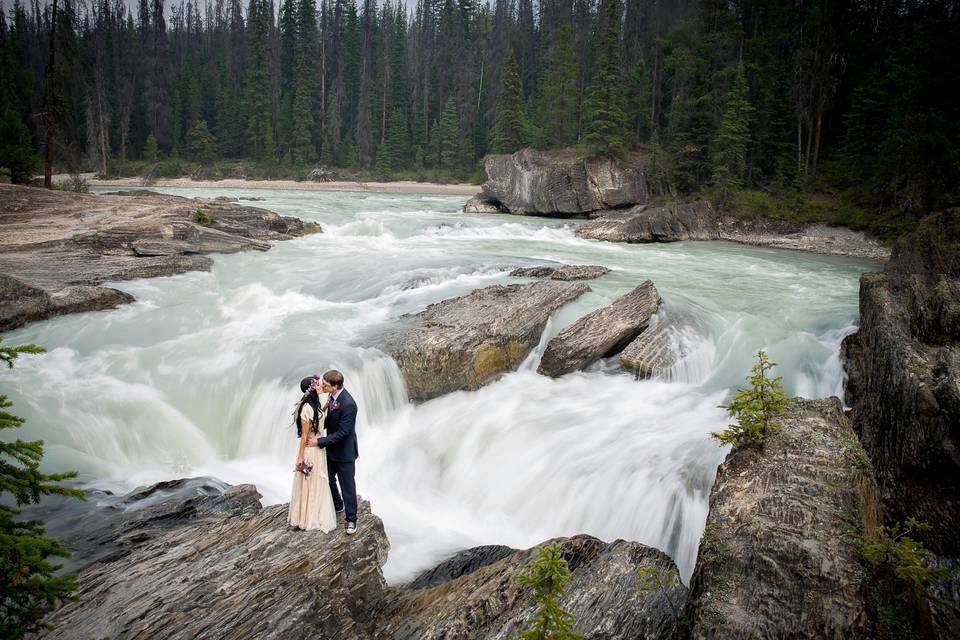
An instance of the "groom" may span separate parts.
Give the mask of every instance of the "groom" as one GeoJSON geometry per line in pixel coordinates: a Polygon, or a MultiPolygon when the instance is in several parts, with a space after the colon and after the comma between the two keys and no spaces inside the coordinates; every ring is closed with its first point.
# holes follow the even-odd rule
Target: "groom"
{"type": "Polygon", "coordinates": [[[326,448],[329,482],[336,512],[345,511],[346,533],[352,535],[356,533],[357,525],[357,498],[355,482],[355,461],[358,457],[358,449],[355,429],[358,407],[351,395],[343,387],[344,379],[342,373],[336,370],[329,370],[322,377],[322,390],[331,395],[324,424],[327,435],[321,438],[309,437],[306,445],[326,448]]]}

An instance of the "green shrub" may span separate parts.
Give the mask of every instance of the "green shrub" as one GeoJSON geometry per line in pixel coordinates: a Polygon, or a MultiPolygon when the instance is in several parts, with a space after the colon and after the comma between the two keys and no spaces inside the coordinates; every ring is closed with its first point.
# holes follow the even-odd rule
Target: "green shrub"
{"type": "Polygon", "coordinates": [[[572,627],[575,622],[575,617],[560,606],[557,601],[565,594],[565,586],[572,576],[566,561],[562,556],[559,544],[538,547],[538,557],[529,564],[526,573],[517,577],[517,581],[526,586],[532,587],[534,591],[534,598],[540,606],[535,615],[529,622],[530,627],[520,633],[521,640],[579,640],[582,636],[572,631],[572,627]]]}
{"type": "MultiPolygon", "coordinates": [[[[19,639],[52,627],[43,620],[45,616],[66,600],[72,599],[78,584],[74,575],[55,576],[60,566],[49,562],[50,557],[69,557],[69,552],[53,539],[46,537],[43,523],[37,520],[18,521],[21,512],[17,507],[39,502],[42,496],[56,494],[85,499],[80,490],[61,486],[58,482],[75,477],[76,473],[44,474],[38,470],[43,457],[43,441],[0,440],[0,586],[0,638],[19,639]]],[[[0,347],[0,360],[10,368],[21,353],[41,353],[42,349],[34,345],[22,345],[14,347],[0,347]]],[[[5,395],[0,395],[0,429],[19,428],[24,420],[6,411],[12,404],[5,395]]]]}
{"type": "Polygon", "coordinates": [[[197,208],[195,214],[195,220],[198,224],[205,225],[209,225],[213,223],[215,219],[213,215],[201,208],[197,208]]]}
{"type": "Polygon", "coordinates": [[[58,190],[75,193],[90,193],[89,182],[78,174],[71,174],[71,176],[66,180],[54,184],[54,188],[58,190]]]}
{"type": "Polygon", "coordinates": [[[711,436],[717,439],[722,444],[758,443],[762,445],[767,435],[779,430],[778,416],[782,415],[789,405],[789,401],[782,387],[782,376],[771,378],[768,374],[777,364],[770,361],[766,353],[762,350],[757,353],[758,361],[751,369],[752,373],[747,379],[750,384],[749,388],[739,390],[728,404],[720,405],[736,421],[721,432],[712,432],[711,436]]]}
{"type": "Polygon", "coordinates": [[[29,130],[15,110],[7,109],[0,120],[0,167],[4,167],[9,173],[11,182],[15,184],[25,184],[29,183],[40,166],[40,160],[33,152],[30,134],[29,130]]]}

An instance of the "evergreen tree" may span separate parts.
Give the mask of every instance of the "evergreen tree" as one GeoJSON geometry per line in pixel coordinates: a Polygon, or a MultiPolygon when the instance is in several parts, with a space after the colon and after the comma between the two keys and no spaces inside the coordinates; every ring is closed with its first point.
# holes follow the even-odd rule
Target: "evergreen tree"
{"type": "MultiPolygon", "coordinates": [[[[39,502],[43,495],[64,495],[84,499],[82,491],[61,486],[60,482],[75,477],[76,473],[44,474],[38,469],[43,457],[43,441],[0,440],[0,572],[4,576],[0,582],[0,638],[20,639],[52,627],[43,621],[45,616],[66,600],[70,599],[78,586],[74,575],[58,576],[54,574],[60,567],[50,562],[49,557],[68,557],[69,553],[56,540],[46,537],[42,522],[35,520],[18,520],[20,506],[39,502]]],[[[33,344],[11,347],[0,346],[0,360],[10,368],[21,353],[39,353],[43,350],[33,344]]],[[[0,395],[0,429],[19,428],[24,420],[6,411],[12,404],[6,395],[0,395]]]]}
{"type": "Polygon", "coordinates": [[[265,153],[265,140],[267,129],[272,127],[270,108],[271,89],[270,84],[268,55],[270,46],[270,34],[272,23],[272,12],[268,0],[250,0],[247,11],[246,50],[246,131],[252,157],[262,160],[266,158],[265,153]]]}
{"type": "Polygon", "coordinates": [[[780,427],[777,418],[785,412],[790,403],[782,387],[782,376],[770,377],[770,373],[776,365],[763,350],[757,353],[758,360],[751,370],[751,374],[747,379],[751,388],[740,389],[728,403],[720,406],[736,421],[721,432],[714,432],[710,435],[724,445],[729,444],[754,443],[763,444],[767,436],[777,432],[780,427]]]}
{"type": "Polygon", "coordinates": [[[539,146],[543,148],[559,148],[572,145],[577,142],[578,117],[577,108],[578,98],[577,81],[578,69],[573,47],[573,37],[568,23],[563,23],[557,32],[552,55],[542,83],[543,93],[538,112],[539,146]]]}
{"type": "Polygon", "coordinates": [[[29,131],[16,112],[8,108],[0,121],[0,166],[8,170],[11,182],[15,184],[25,184],[31,181],[40,165],[39,159],[33,152],[29,131]]]}
{"type": "Polygon", "coordinates": [[[406,165],[410,149],[406,120],[401,108],[395,108],[391,113],[388,125],[387,133],[384,143],[379,149],[377,163],[381,171],[389,173],[400,170],[406,165]]]}
{"type": "Polygon", "coordinates": [[[189,130],[186,137],[186,146],[191,159],[205,165],[211,164],[215,162],[218,156],[218,152],[216,140],[210,131],[205,120],[199,120],[189,130]]]}
{"type": "Polygon", "coordinates": [[[313,139],[317,95],[315,62],[318,48],[317,29],[317,19],[314,0],[299,0],[297,7],[297,38],[295,50],[296,66],[297,71],[295,81],[293,112],[292,156],[295,163],[302,165],[316,160],[316,148],[313,139]]]}
{"type": "Polygon", "coordinates": [[[738,74],[729,95],[722,115],[720,127],[713,145],[713,162],[712,183],[717,192],[720,204],[726,203],[734,192],[742,186],[747,167],[747,151],[750,140],[749,122],[751,109],[747,94],[747,83],[745,75],[742,71],[738,74]]]}
{"type": "Polygon", "coordinates": [[[150,133],[147,138],[143,152],[144,159],[155,163],[159,158],[159,152],[157,140],[153,133],[150,133]]]}
{"type": "Polygon", "coordinates": [[[463,165],[463,140],[455,100],[451,97],[446,102],[438,125],[439,143],[439,158],[441,168],[452,170],[462,169],[463,165]]]}
{"type": "Polygon", "coordinates": [[[595,70],[590,83],[583,106],[584,131],[581,142],[595,153],[606,155],[620,155],[627,150],[629,131],[626,113],[626,100],[621,70],[620,51],[620,3],[616,0],[606,0],[596,50],[595,70]]]}
{"type": "Polygon", "coordinates": [[[559,544],[538,547],[538,557],[530,563],[526,573],[517,578],[518,582],[533,589],[535,599],[539,607],[528,628],[520,633],[521,640],[579,640],[581,635],[572,631],[575,617],[559,605],[558,600],[565,595],[565,585],[572,578],[567,562],[562,556],[559,544]]]}
{"type": "Polygon", "coordinates": [[[524,143],[525,120],[523,106],[523,96],[518,65],[512,48],[506,56],[501,73],[501,82],[496,104],[496,116],[493,133],[492,148],[493,153],[506,154],[512,153],[523,147],[524,143]]]}

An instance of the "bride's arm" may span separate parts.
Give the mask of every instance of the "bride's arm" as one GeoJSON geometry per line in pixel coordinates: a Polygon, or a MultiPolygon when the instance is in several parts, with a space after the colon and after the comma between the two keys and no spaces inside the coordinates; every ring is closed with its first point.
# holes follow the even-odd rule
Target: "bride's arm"
{"type": "Polygon", "coordinates": [[[302,434],[300,440],[297,459],[297,464],[303,463],[307,437],[308,439],[311,426],[310,421],[309,421],[301,416],[300,420],[301,422],[301,430],[302,434]]]}

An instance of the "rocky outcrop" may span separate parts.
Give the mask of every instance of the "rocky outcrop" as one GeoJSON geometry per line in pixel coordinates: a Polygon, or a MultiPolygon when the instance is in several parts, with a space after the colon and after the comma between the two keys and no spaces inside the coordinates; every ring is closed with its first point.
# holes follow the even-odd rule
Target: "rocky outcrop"
{"type": "Polygon", "coordinates": [[[483,193],[473,196],[464,206],[463,211],[466,213],[501,213],[508,212],[498,202],[488,199],[483,193]]]}
{"type": "Polygon", "coordinates": [[[863,274],[860,285],[860,330],[845,340],[843,351],[848,372],[847,401],[853,408],[861,440],[875,468],[887,520],[894,521],[913,516],[934,525],[926,540],[935,552],[955,558],[960,556],[960,461],[960,210],[952,210],[927,219],[905,243],[897,246],[884,272],[863,274]]]}
{"type": "Polygon", "coordinates": [[[891,251],[879,241],[863,233],[843,227],[831,227],[820,224],[803,224],[765,218],[738,218],[720,215],[705,201],[687,203],[643,204],[621,211],[602,211],[595,214],[593,220],[579,227],[576,232],[578,237],[615,242],[642,243],[693,240],[724,240],[757,246],[800,250],[829,255],[839,255],[886,261],[891,251]]]}
{"type": "Polygon", "coordinates": [[[619,361],[622,367],[634,373],[639,377],[650,377],[673,366],[676,362],[679,354],[671,336],[671,326],[672,320],[659,314],[653,317],[649,326],[623,349],[619,356],[619,361]]]}
{"type": "Polygon", "coordinates": [[[546,266],[519,268],[512,271],[509,275],[514,277],[545,278],[565,281],[594,279],[610,272],[610,268],[594,265],[563,265],[559,267],[546,266]]]}
{"type": "Polygon", "coordinates": [[[212,260],[204,254],[269,249],[269,242],[320,231],[319,226],[252,207],[215,200],[190,199],[137,190],[121,197],[72,193],[0,184],[0,277],[0,298],[5,302],[0,317],[0,332],[34,321],[65,313],[110,308],[132,300],[128,294],[97,286],[104,282],[174,274],[211,267],[212,260]]]}
{"type": "Polygon", "coordinates": [[[476,571],[481,568],[515,554],[518,550],[502,545],[485,545],[458,552],[435,567],[423,572],[405,587],[412,589],[432,588],[476,571]]]}
{"type": "Polygon", "coordinates": [[[802,639],[869,637],[868,597],[861,557],[863,531],[872,531],[878,520],[878,492],[865,454],[837,398],[819,400],[795,400],[778,433],[769,437],[764,449],[751,445],[735,448],[719,468],[710,498],[710,507],[685,611],[691,638],[732,639],[788,637],[802,639]]]}
{"type": "MultiPolygon", "coordinates": [[[[380,519],[370,512],[368,502],[360,501],[359,533],[348,537],[342,527],[328,534],[301,531],[286,525],[287,505],[261,508],[258,501],[249,502],[244,496],[255,495],[255,489],[248,485],[209,495],[184,496],[181,489],[171,497],[161,485],[125,496],[115,506],[117,513],[106,515],[109,527],[92,515],[97,535],[108,541],[111,528],[131,541],[124,553],[99,557],[80,571],[78,600],[64,605],[47,619],[56,627],[45,638],[129,637],[167,639],[222,638],[274,638],[293,639],[340,638],[355,640],[372,638],[376,623],[375,615],[384,601],[386,587],[381,572],[389,547],[380,519]]],[[[86,534],[82,521],[74,526],[74,537],[86,534]]]]}
{"type": "Polygon", "coordinates": [[[590,290],[586,284],[548,280],[524,284],[487,287],[463,296],[431,305],[416,315],[403,317],[400,326],[374,339],[371,345],[384,351],[396,361],[405,379],[409,397],[418,402],[457,390],[476,389],[504,373],[515,369],[538,342],[548,319],[555,310],[590,290]]]}
{"type": "Polygon", "coordinates": [[[638,336],[648,326],[650,319],[660,306],[661,299],[653,283],[648,280],[610,305],[586,315],[564,329],[548,343],[538,369],[541,374],[556,377],[580,369],[601,358],[615,355],[638,336]]]}
{"type": "Polygon", "coordinates": [[[648,202],[652,197],[667,194],[668,188],[666,182],[650,169],[649,160],[638,155],[622,161],[590,158],[571,150],[543,151],[525,149],[510,155],[491,155],[485,162],[486,181],[482,186],[482,194],[478,197],[489,203],[496,203],[507,212],[516,214],[561,216],[580,215],[597,210],[623,207],[648,202]]]}
{"type": "MultiPolygon", "coordinates": [[[[575,630],[583,634],[584,640],[633,640],[639,638],[669,639],[676,637],[679,611],[686,591],[671,560],[664,553],[635,542],[619,541],[608,544],[589,535],[557,540],[573,575],[560,605],[576,616],[575,630]],[[638,592],[639,571],[648,568],[659,574],[661,586],[644,593],[638,592]]],[[[498,561],[432,588],[391,593],[383,610],[377,638],[394,640],[504,640],[517,636],[535,612],[536,604],[529,590],[515,580],[536,552],[532,549],[514,553],[498,561]]]]}

